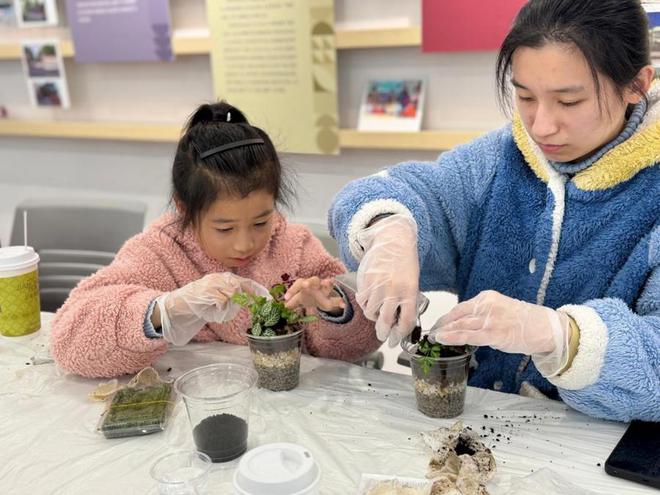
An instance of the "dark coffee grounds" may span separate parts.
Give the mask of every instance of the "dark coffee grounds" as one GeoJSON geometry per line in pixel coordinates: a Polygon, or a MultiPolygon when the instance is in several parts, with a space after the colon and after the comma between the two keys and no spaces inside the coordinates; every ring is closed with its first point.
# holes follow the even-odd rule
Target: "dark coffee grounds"
{"type": "Polygon", "coordinates": [[[455,448],[455,453],[459,456],[463,454],[467,454],[467,455],[471,456],[475,454],[475,451],[466,443],[464,438],[462,437],[464,436],[459,436],[458,442],[455,448]]]}
{"type": "Polygon", "coordinates": [[[206,418],[193,428],[193,434],[194,440],[198,450],[208,455],[213,462],[224,462],[232,460],[243,454],[247,448],[247,442],[248,430],[246,421],[239,417],[229,414],[220,414],[212,416],[206,418]]]}

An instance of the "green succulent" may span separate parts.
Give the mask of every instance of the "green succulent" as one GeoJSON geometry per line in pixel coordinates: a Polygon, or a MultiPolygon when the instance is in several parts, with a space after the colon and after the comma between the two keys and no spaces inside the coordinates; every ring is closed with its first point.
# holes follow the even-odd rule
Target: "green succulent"
{"type": "Polygon", "coordinates": [[[248,293],[238,293],[231,297],[233,302],[247,309],[251,315],[251,328],[250,333],[255,336],[271,337],[291,333],[297,325],[316,321],[316,316],[307,316],[297,310],[285,307],[284,295],[291,282],[283,276],[284,282],[274,285],[269,291],[272,299],[248,293]]]}
{"type": "Polygon", "coordinates": [[[457,356],[464,354],[468,351],[468,346],[454,346],[444,345],[438,342],[432,343],[428,340],[428,336],[424,335],[420,340],[417,348],[416,355],[421,356],[417,361],[421,367],[424,375],[428,375],[432,366],[438,358],[457,356]]]}

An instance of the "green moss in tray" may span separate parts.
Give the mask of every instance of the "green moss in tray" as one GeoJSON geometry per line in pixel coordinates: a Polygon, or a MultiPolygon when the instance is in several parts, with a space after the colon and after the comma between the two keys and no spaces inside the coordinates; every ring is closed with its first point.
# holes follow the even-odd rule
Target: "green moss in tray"
{"type": "Polygon", "coordinates": [[[172,385],[167,383],[140,388],[127,387],[116,392],[106,412],[100,428],[106,438],[115,438],[149,434],[164,430],[167,417],[170,411],[170,398],[172,391],[172,385]]]}

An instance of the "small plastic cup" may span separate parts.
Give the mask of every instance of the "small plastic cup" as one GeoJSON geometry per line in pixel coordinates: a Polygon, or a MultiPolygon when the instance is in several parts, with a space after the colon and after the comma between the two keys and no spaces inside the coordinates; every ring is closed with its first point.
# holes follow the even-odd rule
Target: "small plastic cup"
{"type": "Polygon", "coordinates": [[[273,443],[261,446],[251,450],[243,456],[234,475],[233,484],[236,494],[241,495],[315,495],[319,493],[319,486],[321,475],[320,468],[309,451],[301,445],[286,443],[273,443]]]}
{"type": "Polygon", "coordinates": [[[463,412],[466,392],[471,350],[463,354],[455,356],[434,358],[421,356],[416,354],[418,344],[411,341],[409,336],[401,342],[401,346],[408,356],[410,360],[418,410],[429,417],[442,418],[451,418],[459,415],[463,412]]]}
{"type": "Polygon", "coordinates": [[[274,391],[284,391],[294,389],[299,383],[303,328],[291,334],[273,337],[254,336],[248,333],[248,342],[255,368],[258,374],[258,387],[274,391]]]}
{"type": "Polygon", "coordinates": [[[166,455],[158,459],[151,468],[150,473],[153,479],[157,481],[159,495],[202,495],[206,494],[209,470],[211,465],[211,459],[204,453],[193,451],[184,451],[166,455]]]}
{"type": "Polygon", "coordinates": [[[39,255],[29,246],[11,246],[0,249],[0,335],[10,337],[21,337],[37,331],[41,328],[38,270],[39,255]]]}
{"type": "Polygon", "coordinates": [[[175,383],[175,389],[183,398],[191,426],[194,440],[197,450],[208,455],[213,462],[228,462],[240,456],[247,450],[248,426],[252,391],[257,380],[257,374],[252,368],[233,363],[219,363],[196,368],[179,377],[175,383]]]}

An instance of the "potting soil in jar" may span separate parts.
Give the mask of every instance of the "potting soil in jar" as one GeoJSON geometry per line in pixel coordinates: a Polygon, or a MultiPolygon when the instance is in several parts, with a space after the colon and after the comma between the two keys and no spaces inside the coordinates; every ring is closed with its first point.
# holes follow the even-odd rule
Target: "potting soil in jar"
{"type": "Polygon", "coordinates": [[[466,380],[459,382],[435,382],[429,381],[415,377],[414,382],[418,409],[427,416],[439,418],[449,418],[457,416],[463,412],[464,406],[466,387],[466,380]]]}
{"type": "Polygon", "coordinates": [[[226,462],[235,459],[244,453],[247,448],[247,444],[248,428],[245,420],[231,414],[224,414],[224,413],[207,417],[194,427],[193,432],[194,441],[198,450],[208,455],[213,462],[226,462]]]}
{"type": "Polygon", "coordinates": [[[299,382],[300,352],[297,347],[287,351],[268,354],[257,351],[253,352],[253,360],[255,369],[258,374],[258,387],[267,389],[273,391],[281,391],[290,390],[296,387],[299,382]]]}

